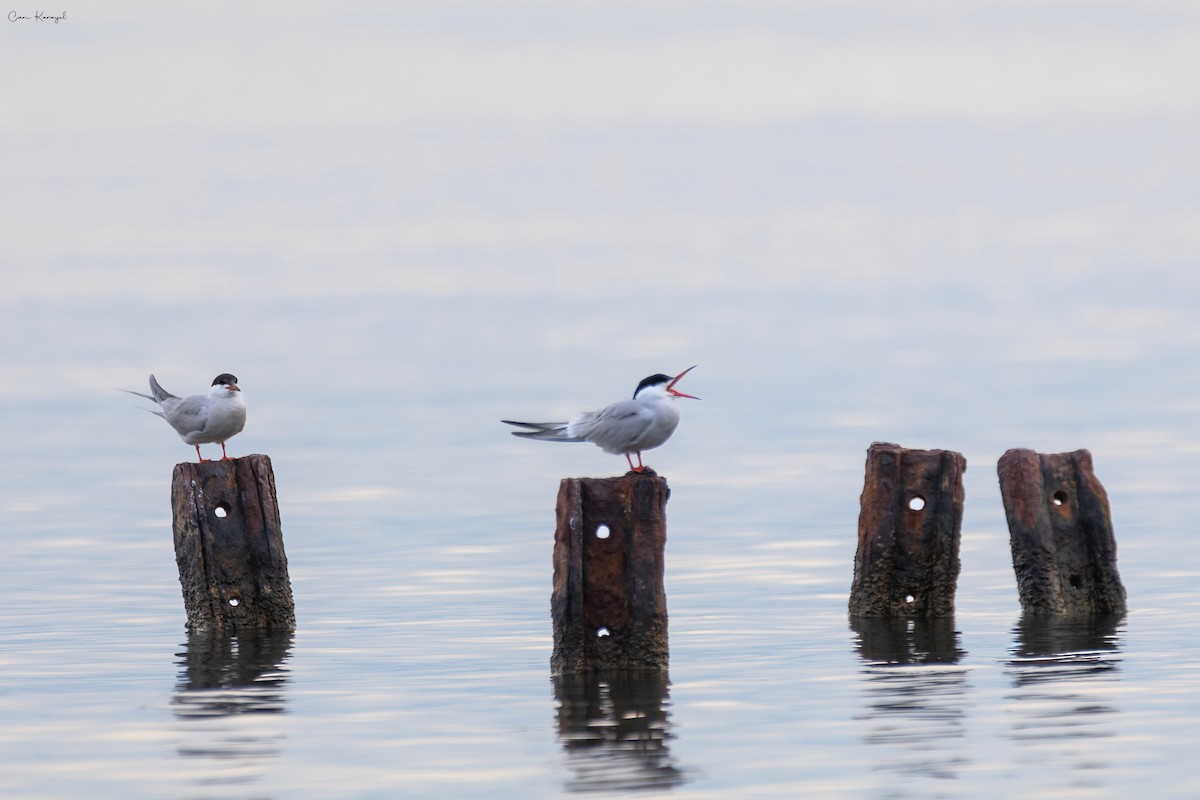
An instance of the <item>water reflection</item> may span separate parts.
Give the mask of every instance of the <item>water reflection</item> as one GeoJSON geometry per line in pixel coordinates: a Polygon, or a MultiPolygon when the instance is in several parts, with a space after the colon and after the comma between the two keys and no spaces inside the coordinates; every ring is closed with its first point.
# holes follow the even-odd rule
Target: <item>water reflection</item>
{"type": "Polygon", "coordinates": [[[587,674],[554,676],[554,693],[558,702],[557,723],[558,736],[568,756],[568,765],[573,777],[567,781],[566,790],[574,792],[599,791],[622,791],[671,788],[682,784],[686,779],[670,755],[668,741],[671,737],[668,710],[669,676],[664,672],[602,672],[587,674]]]}
{"type": "Polygon", "coordinates": [[[964,741],[967,703],[967,671],[956,664],[965,656],[953,619],[893,619],[851,618],[850,626],[858,636],[857,652],[867,664],[863,671],[867,711],[861,718],[871,725],[863,741],[879,747],[877,769],[909,775],[948,779],[958,778],[958,770],[969,763],[964,741]],[[951,745],[963,741],[963,752],[956,752],[951,745]]]}
{"type": "Polygon", "coordinates": [[[204,773],[203,783],[244,783],[255,779],[254,762],[278,756],[282,733],[272,718],[285,713],[287,673],[283,666],[289,654],[293,639],[291,631],[246,634],[190,634],[176,663],[181,667],[171,705],[176,717],[186,723],[180,730],[183,737],[177,752],[183,757],[213,760],[204,773]]]}
{"type": "MultiPolygon", "coordinates": [[[[1014,630],[1014,643],[1006,669],[1015,691],[1010,697],[1015,718],[1010,735],[1016,743],[1029,747],[1033,758],[1070,764],[1077,759],[1065,741],[1113,736],[1115,719],[1110,690],[1119,675],[1120,654],[1118,630],[1124,617],[1042,618],[1026,616],[1020,619],[1014,630]]],[[[1080,770],[1098,768],[1101,764],[1094,758],[1073,765],[1080,770]]]]}

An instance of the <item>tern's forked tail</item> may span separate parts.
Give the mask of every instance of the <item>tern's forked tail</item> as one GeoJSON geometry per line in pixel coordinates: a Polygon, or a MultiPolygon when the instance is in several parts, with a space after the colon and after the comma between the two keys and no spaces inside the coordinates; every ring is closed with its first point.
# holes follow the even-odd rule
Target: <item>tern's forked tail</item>
{"type": "Polygon", "coordinates": [[[122,391],[150,400],[160,405],[165,400],[176,396],[168,392],[159,385],[154,375],[152,373],[149,378],[149,383],[151,394],[126,389],[122,389],[122,391]]]}
{"type": "Polygon", "coordinates": [[[576,442],[587,441],[581,437],[567,435],[568,422],[535,423],[506,420],[500,420],[505,424],[529,429],[511,432],[514,436],[545,441],[576,442]]]}

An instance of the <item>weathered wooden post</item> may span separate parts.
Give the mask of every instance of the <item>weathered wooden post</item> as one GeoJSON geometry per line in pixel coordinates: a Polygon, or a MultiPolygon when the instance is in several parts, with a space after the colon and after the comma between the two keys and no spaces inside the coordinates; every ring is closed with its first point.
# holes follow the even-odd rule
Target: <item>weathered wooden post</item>
{"type": "Polygon", "coordinates": [[[668,664],[667,608],[663,580],[666,533],[665,506],[670,493],[665,479],[658,476],[633,474],[615,478],[568,478],[561,481],[557,502],[557,523],[553,558],[554,573],[551,603],[554,643],[551,665],[555,674],[596,669],[665,669],[668,664]]]}
{"type": "Polygon", "coordinates": [[[1086,450],[1055,454],[1040,454],[1028,449],[1010,449],[998,460],[997,470],[1009,529],[1013,563],[1022,609],[1030,614],[1120,614],[1126,610],[1126,595],[1116,567],[1116,547],[1107,495],[1093,471],[1091,454],[1086,450]]]}
{"type": "Polygon", "coordinates": [[[268,456],[252,455],[232,460],[177,464],[173,472],[172,493],[174,543],[188,626],[189,631],[221,631],[291,629],[295,627],[294,606],[283,543],[273,472],[268,456]]]}
{"type": "Polygon", "coordinates": [[[868,450],[858,529],[858,542],[849,605],[850,616],[934,618],[953,615],[957,580],[960,569],[959,550],[964,496],[962,476],[967,464],[962,454],[945,450],[912,450],[888,443],[873,443],[868,450]]]}

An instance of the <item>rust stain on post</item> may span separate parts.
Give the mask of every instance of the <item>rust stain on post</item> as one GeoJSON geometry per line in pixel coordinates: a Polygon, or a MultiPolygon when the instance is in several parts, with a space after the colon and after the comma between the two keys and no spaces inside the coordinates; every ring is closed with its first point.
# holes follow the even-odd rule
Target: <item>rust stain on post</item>
{"type": "Polygon", "coordinates": [[[642,475],[603,479],[571,478],[562,480],[558,496],[554,556],[554,581],[551,603],[554,643],[551,665],[555,674],[595,669],[666,669],[668,662],[667,611],[663,580],[666,533],[665,506],[670,493],[665,478],[642,475]]]}
{"type": "Polygon", "coordinates": [[[962,478],[967,463],[961,454],[945,450],[910,450],[894,444],[874,443],[868,450],[858,529],[858,542],[849,605],[850,616],[935,618],[953,616],[957,580],[960,569],[959,550],[964,496],[962,478]]]}
{"type": "Polygon", "coordinates": [[[189,631],[222,631],[286,629],[295,628],[294,606],[283,543],[273,472],[270,460],[266,455],[252,455],[232,460],[177,464],[173,472],[172,493],[174,544],[189,631]]]}
{"type": "Polygon", "coordinates": [[[1014,570],[1023,610],[1033,614],[1120,614],[1126,610],[1126,595],[1116,567],[1116,546],[1107,494],[1093,471],[1091,454],[1086,450],[1055,454],[1040,454],[1028,449],[1010,449],[998,461],[997,470],[1009,529],[1014,570]]]}

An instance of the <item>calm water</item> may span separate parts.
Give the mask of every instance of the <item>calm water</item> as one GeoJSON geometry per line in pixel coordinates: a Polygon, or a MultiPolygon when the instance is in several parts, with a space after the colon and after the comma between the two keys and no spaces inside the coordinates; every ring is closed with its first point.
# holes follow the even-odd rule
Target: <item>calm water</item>
{"type": "Polygon", "coordinates": [[[1200,774],[1191,751],[1200,733],[1200,560],[1198,534],[1200,214],[1200,14],[1189,4],[1166,3],[910,4],[849,3],[359,4],[267,10],[67,7],[63,23],[0,22],[6,123],[0,130],[0,365],[0,553],[0,796],[7,798],[300,798],[666,796],[685,798],[1198,797],[1200,774]],[[623,461],[589,446],[545,446],[508,437],[501,417],[560,418],[628,395],[641,377],[697,364],[676,438],[646,459],[671,481],[666,573],[672,666],[662,679],[557,680],[548,672],[553,504],[560,477],[618,474],[623,461]],[[274,463],[299,624],[292,636],[188,638],[171,545],[169,474],[191,451],[120,388],[142,389],[150,371],[175,393],[195,393],[224,370],[239,376],[251,417],[230,454],[269,453],[274,463]],[[968,460],[958,617],[943,624],[851,625],[845,616],[866,447],[874,440],[959,450],[968,460]],[[1109,493],[1130,612],[1121,619],[1026,626],[1019,612],[994,464],[1010,446],[1057,452],[1087,447],[1109,493]]]}

